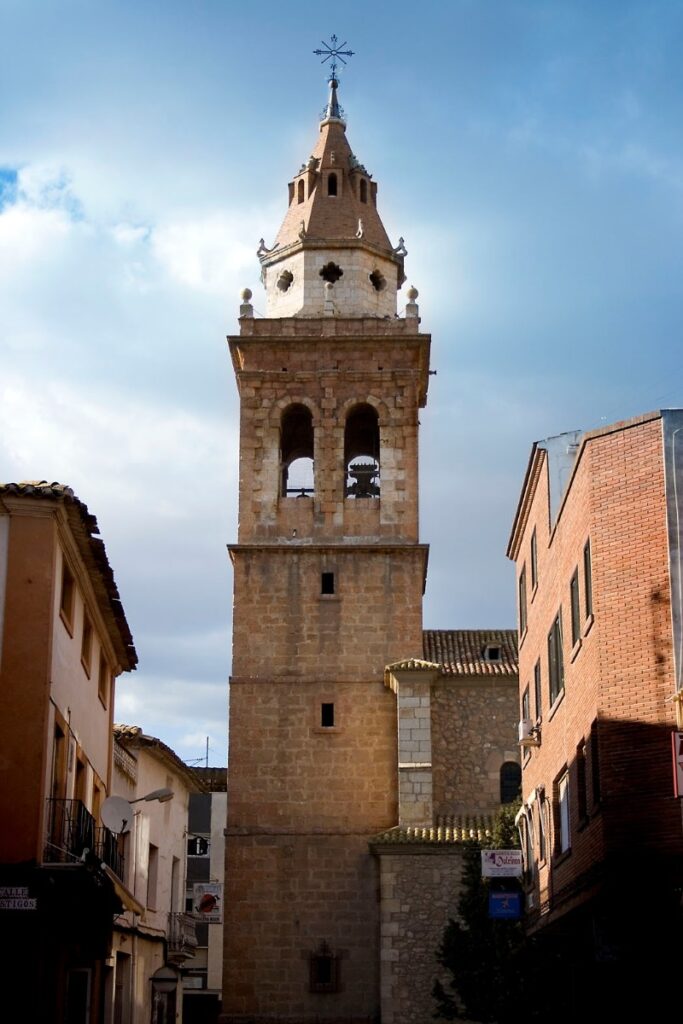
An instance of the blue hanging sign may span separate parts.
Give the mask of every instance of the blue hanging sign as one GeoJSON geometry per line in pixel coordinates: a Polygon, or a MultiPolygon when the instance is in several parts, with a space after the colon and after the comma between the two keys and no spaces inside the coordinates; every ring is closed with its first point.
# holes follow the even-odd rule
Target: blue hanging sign
{"type": "Polygon", "coordinates": [[[493,919],[504,919],[519,920],[522,915],[522,894],[518,892],[494,891],[489,893],[489,917],[493,919]]]}

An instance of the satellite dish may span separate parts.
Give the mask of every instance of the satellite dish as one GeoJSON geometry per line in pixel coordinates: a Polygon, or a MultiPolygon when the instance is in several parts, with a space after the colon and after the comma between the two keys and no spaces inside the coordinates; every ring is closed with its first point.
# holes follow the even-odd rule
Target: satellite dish
{"type": "Polygon", "coordinates": [[[114,834],[119,835],[128,832],[132,823],[134,814],[133,810],[129,802],[122,797],[116,796],[111,796],[104,801],[101,807],[100,814],[103,824],[114,834]]]}

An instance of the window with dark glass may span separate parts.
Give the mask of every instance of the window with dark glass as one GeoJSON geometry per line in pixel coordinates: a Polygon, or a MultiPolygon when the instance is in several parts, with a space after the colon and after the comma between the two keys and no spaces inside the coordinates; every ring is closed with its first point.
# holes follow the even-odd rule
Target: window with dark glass
{"type": "Polygon", "coordinates": [[[590,538],[584,546],[583,558],[584,566],[584,597],[585,617],[588,618],[593,614],[592,589],[592,576],[591,551],[590,538]]]}
{"type": "Polygon", "coordinates": [[[311,410],[301,404],[294,404],[285,409],[282,415],[280,437],[281,493],[283,497],[306,497],[314,494],[314,434],[311,410]]]}
{"type": "Polygon", "coordinates": [[[577,568],[571,578],[570,585],[571,624],[572,648],[576,645],[580,638],[581,633],[580,616],[580,607],[579,580],[578,569],[577,568]]]}
{"type": "Polygon", "coordinates": [[[539,832],[539,860],[543,862],[546,858],[547,844],[547,821],[546,817],[547,813],[547,804],[544,789],[540,789],[539,793],[538,802],[539,832]]]}
{"type": "Polygon", "coordinates": [[[561,612],[559,612],[554,621],[548,636],[548,664],[550,705],[552,705],[564,689],[564,677],[561,612]]]}
{"type": "Polygon", "coordinates": [[[108,707],[111,679],[111,673],[106,658],[101,650],[99,659],[98,682],[98,696],[104,707],[108,707]]]}
{"type": "Polygon", "coordinates": [[[554,818],[554,846],[556,856],[569,850],[571,844],[569,794],[569,773],[565,770],[557,780],[554,786],[554,798],[553,802],[554,818]]]}
{"type": "Polygon", "coordinates": [[[539,658],[534,667],[534,689],[535,707],[536,721],[540,720],[542,716],[542,694],[541,671],[541,663],[539,658]]]}
{"type": "Polygon", "coordinates": [[[530,700],[529,687],[527,686],[524,691],[522,696],[522,700],[521,713],[522,719],[530,719],[530,700]]]}
{"type": "Polygon", "coordinates": [[[90,675],[91,669],[92,647],[93,634],[92,625],[88,615],[84,612],[82,637],[81,642],[81,661],[87,674],[90,675]]]}
{"type": "Polygon", "coordinates": [[[309,955],[309,991],[313,993],[333,993],[339,991],[339,957],[334,955],[326,942],[322,942],[316,951],[309,955]]]}
{"type": "Polygon", "coordinates": [[[585,742],[581,741],[577,747],[576,756],[577,799],[579,822],[583,822],[587,819],[588,815],[587,782],[586,771],[586,759],[587,751],[585,742]]]}
{"type": "Polygon", "coordinates": [[[75,585],[73,576],[65,562],[62,571],[62,581],[60,603],[60,609],[62,614],[69,624],[73,623],[73,618],[75,594],[75,585]]]}
{"type": "Polygon", "coordinates": [[[513,802],[520,796],[521,778],[521,766],[516,762],[508,761],[503,763],[500,769],[500,800],[501,804],[508,804],[513,802]]]}
{"type": "Polygon", "coordinates": [[[524,566],[521,571],[518,583],[519,611],[519,633],[521,637],[527,629],[527,607],[526,584],[526,566],[524,566]]]}
{"type": "Polygon", "coordinates": [[[590,739],[590,769],[592,793],[592,804],[594,808],[601,802],[601,784],[598,723],[597,719],[591,724],[590,739]]]}
{"type": "Polygon", "coordinates": [[[537,538],[536,529],[534,528],[531,538],[530,549],[531,581],[532,590],[536,587],[538,580],[537,555],[537,538]]]}

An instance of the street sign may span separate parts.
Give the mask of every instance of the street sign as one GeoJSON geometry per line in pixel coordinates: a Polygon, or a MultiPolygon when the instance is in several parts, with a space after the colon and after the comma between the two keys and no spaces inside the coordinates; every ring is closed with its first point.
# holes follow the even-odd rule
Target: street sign
{"type": "Polygon", "coordinates": [[[29,911],[37,909],[37,898],[29,896],[29,888],[22,886],[0,886],[0,910],[14,910],[29,911]]]}
{"type": "Polygon", "coordinates": [[[522,915],[522,898],[520,892],[507,892],[491,891],[489,894],[489,917],[495,919],[519,920],[522,915]]]}
{"type": "Polygon", "coordinates": [[[673,775],[674,777],[674,795],[677,797],[683,797],[683,732],[679,731],[673,731],[672,736],[673,775]]]}
{"type": "Polygon", "coordinates": [[[481,850],[482,877],[521,877],[523,872],[522,853],[520,849],[509,849],[505,850],[481,850]]]}
{"type": "Polygon", "coordinates": [[[195,883],[193,887],[193,907],[195,918],[205,923],[222,923],[222,908],[223,886],[219,883],[195,883]]]}

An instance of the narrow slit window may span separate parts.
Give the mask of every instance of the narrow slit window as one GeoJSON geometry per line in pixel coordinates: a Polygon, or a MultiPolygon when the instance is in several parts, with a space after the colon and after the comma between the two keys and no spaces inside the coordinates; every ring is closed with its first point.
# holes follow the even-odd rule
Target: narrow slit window
{"type": "Polygon", "coordinates": [[[325,702],[321,704],[321,726],[324,728],[329,728],[334,727],[335,722],[334,709],[334,703],[330,702],[325,702]]]}
{"type": "Polygon", "coordinates": [[[304,191],[304,183],[303,179],[300,179],[297,186],[297,200],[298,204],[303,203],[305,198],[304,191]]]}
{"type": "Polygon", "coordinates": [[[62,572],[62,585],[61,592],[60,609],[67,622],[72,623],[73,619],[75,586],[73,575],[65,563],[62,572]]]}
{"type": "Polygon", "coordinates": [[[326,595],[331,595],[335,593],[335,579],[334,572],[327,571],[321,573],[321,594],[326,595]]]}
{"type": "Polygon", "coordinates": [[[521,572],[518,583],[519,629],[519,634],[521,638],[527,629],[527,608],[526,585],[526,565],[524,565],[521,572]]]}
{"type": "Polygon", "coordinates": [[[81,661],[87,674],[90,675],[92,650],[92,626],[87,613],[84,613],[83,627],[81,647],[81,661]]]}
{"type": "Polygon", "coordinates": [[[328,196],[336,197],[338,193],[338,184],[337,177],[336,173],[331,173],[328,175],[327,188],[327,192],[328,196]]]}
{"type": "Polygon", "coordinates": [[[587,619],[593,614],[592,584],[591,548],[590,538],[585,545],[583,554],[584,568],[584,599],[585,615],[587,619]]]}
{"type": "Polygon", "coordinates": [[[572,644],[572,648],[578,643],[581,634],[580,617],[580,606],[579,581],[578,568],[573,573],[570,583],[571,626],[572,644]]]}
{"type": "Polygon", "coordinates": [[[360,199],[362,203],[367,203],[368,199],[368,187],[366,179],[360,179],[360,199]]]}

